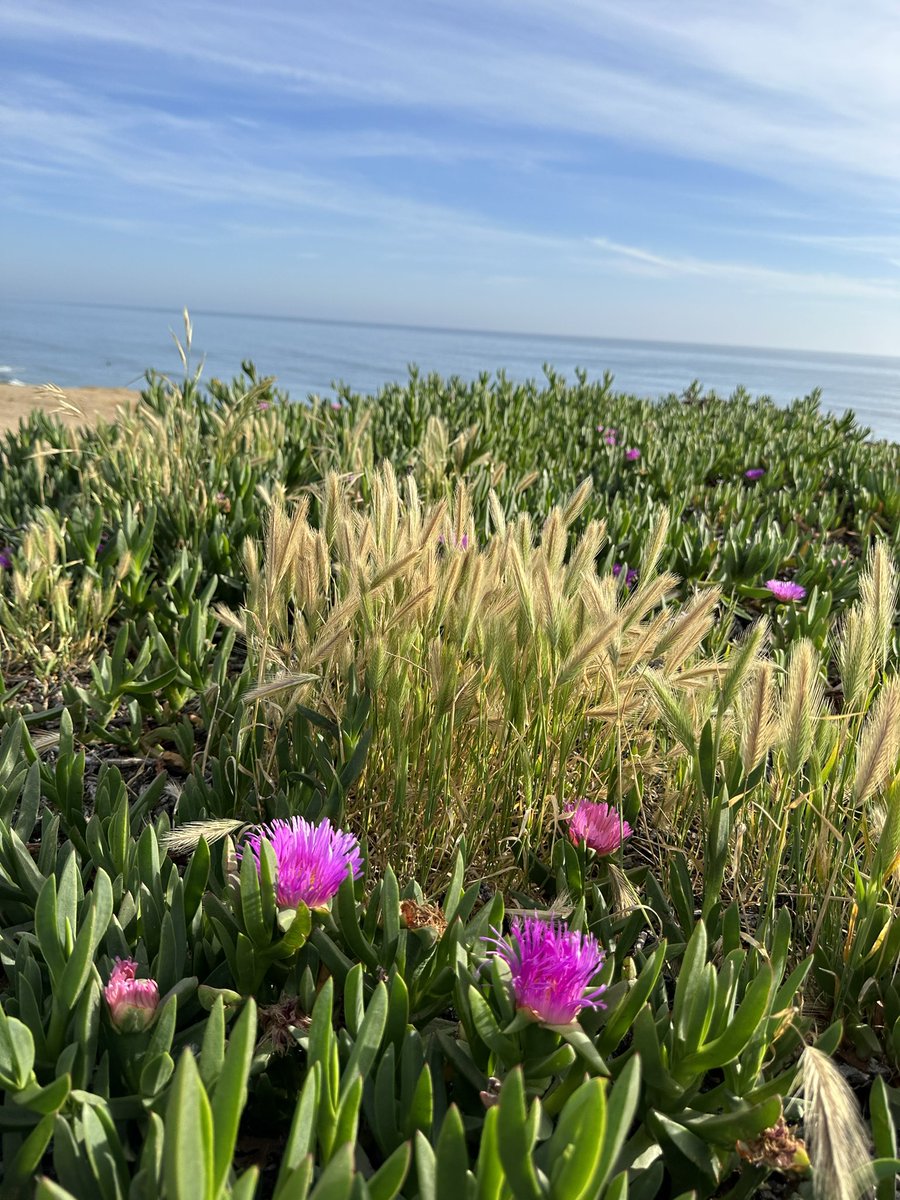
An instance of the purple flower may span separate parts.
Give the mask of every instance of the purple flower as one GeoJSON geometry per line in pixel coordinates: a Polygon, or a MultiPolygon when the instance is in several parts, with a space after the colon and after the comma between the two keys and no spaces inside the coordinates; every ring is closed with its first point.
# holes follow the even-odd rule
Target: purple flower
{"type": "Polygon", "coordinates": [[[268,410],[270,406],[268,401],[263,400],[258,403],[258,410],[263,411],[268,410]]]}
{"type": "MultiPolygon", "coordinates": [[[[455,544],[455,549],[464,551],[468,549],[469,545],[469,541],[468,534],[464,533],[461,537],[455,544]]],[[[443,534],[438,536],[438,544],[442,546],[446,546],[446,540],[443,534]]]]}
{"type": "Polygon", "coordinates": [[[609,431],[607,435],[604,440],[607,445],[613,446],[617,445],[617,439],[615,431],[609,431]]]}
{"type": "Polygon", "coordinates": [[[361,871],[361,855],[357,839],[351,834],[333,828],[327,818],[316,826],[298,816],[288,820],[278,819],[258,827],[258,831],[248,835],[246,842],[253,854],[258,868],[260,861],[260,841],[265,838],[272,845],[277,865],[276,900],[281,908],[293,908],[302,902],[312,909],[326,908],[346,877],[348,868],[352,868],[354,878],[359,878],[361,871]]]}
{"type": "Polygon", "coordinates": [[[121,1032],[139,1032],[148,1028],[154,1020],[159,1002],[159,991],[157,981],[150,979],[135,979],[137,964],[132,958],[123,960],[117,957],[109,980],[104,989],[104,994],[114,1026],[121,1032]]]}
{"type": "Polygon", "coordinates": [[[581,797],[575,802],[571,802],[567,809],[569,816],[569,836],[572,842],[577,845],[582,841],[599,856],[610,855],[619,849],[625,839],[631,835],[632,830],[628,823],[621,818],[617,810],[606,803],[595,803],[581,797]]]}
{"type": "Polygon", "coordinates": [[[566,1025],[574,1022],[583,1007],[605,1007],[599,999],[606,990],[604,985],[585,992],[604,963],[604,955],[594,936],[568,930],[563,923],[529,916],[524,919],[516,918],[513,922],[510,937],[504,940],[495,929],[496,937],[484,939],[492,944],[491,954],[507,964],[510,970],[517,1008],[533,1015],[537,1020],[553,1025],[566,1025]]]}
{"type": "MultiPolygon", "coordinates": [[[[625,575],[625,583],[628,588],[634,587],[638,579],[638,572],[636,568],[628,568],[625,575]]],[[[619,577],[623,569],[623,563],[615,562],[612,568],[612,573],[614,577],[619,577]]]]}
{"type": "Polygon", "coordinates": [[[13,564],[13,547],[7,546],[0,549],[0,569],[10,569],[13,564]]]}
{"type": "Polygon", "coordinates": [[[784,581],[773,579],[766,582],[765,586],[777,600],[784,602],[802,600],[806,595],[806,589],[802,586],[791,581],[784,581]]]}
{"type": "Polygon", "coordinates": [[[758,480],[764,476],[766,472],[764,468],[757,467],[747,469],[744,473],[745,478],[752,481],[758,480]]]}
{"type": "Polygon", "coordinates": [[[641,451],[636,448],[629,448],[625,454],[625,459],[629,461],[637,461],[641,456],[641,451]]]}

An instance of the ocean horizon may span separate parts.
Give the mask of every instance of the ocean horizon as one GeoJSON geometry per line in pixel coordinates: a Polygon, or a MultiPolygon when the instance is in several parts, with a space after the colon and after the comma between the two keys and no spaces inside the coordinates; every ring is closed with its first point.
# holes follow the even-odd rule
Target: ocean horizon
{"type": "MultiPolygon", "coordinates": [[[[820,388],[823,408],[839,414],[850,408],[875,437],[900,441],[900,358],[849,353],[568,335],[439,328],[272,315],[223,313],[197,309],[190,312],[193,329],[192,369],[203,363],[201,380],[232,378],[247,359],[294,399],[333,395],[336,384],[370,395],[389,382],[403,382],[413,364],[422,372],[469,379],[502,371],[512,380],[541,379],[544,364],[572,380],[578,367],[592,380],[613,374],[615,390],[653,398],[682,393],[696,381],[705,389],[727,397],[739,387],[784,404],[820,388]]],[[[157,307],[0,301],[0,382],[31,384],[54,383],[61,387],[140,387],[149,369],[177,378],[184,372],[172,334],[184,341],[182,314],[157,307]]]]}

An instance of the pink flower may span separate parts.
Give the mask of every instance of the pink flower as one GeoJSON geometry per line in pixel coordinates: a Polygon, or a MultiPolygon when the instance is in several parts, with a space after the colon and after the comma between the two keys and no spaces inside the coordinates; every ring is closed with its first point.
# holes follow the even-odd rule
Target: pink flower
{"type": "Polygon", "coordinates": [[[328,818],[316,825],[298,817],[287,820],[278,819],[259,827],[257,832],[249,834],[246,840],[259,868],[260,841],[264,838],[273,846],[277,864],[276,899],[281,908],[294,908],[301,902],[313,909],[324,909],[339,889],[347,875],[348,868],[352,868],[354,878],[361,876],[361,855],[357,839],[350,834],[333,828],[328,818]]]}
{"type": "Polygon", "coordinates": [[[564,924],[529,916],[524,919],[516,918],[513,922],[510,937],[504,940],[495,929],[495,937],[483,939],[492,944],[491,954],[507,964],[510,970],[517,1008],[533,1015],[537,1020],[553,1025],[565,1025],[574,1022],[583,1007],[604,1008],[600,998],[606,989],[604,985],[585,992],[604,963],[604,955],[594,936],[568,930],[564,924]]]}
{"type": "Polygon", "coordinates": [[[568,805],[569,814],[569,836],[572,842],[577,845],[582,841],[598,855],[603,856],[615,853],[632,831],[628,823],[621,818],[617,810],[606,803],[595,803],[583,798],[568,805]]]}
{"type": "Polygon", "coordinates": [[[117,957],[109,981],[103,990],[108,1005],[113,1024],[120,1032],[139,1032],[147,1029],[153,1022],[159,1002],[159,991],[157,981],[150,979],[135,979],[137,964],[132,958],[123,960],[117,957]]]}
{"type": "Polygon", "coordinates": [[[331,405],[332,409],[337,410],[341,410],[343,406],[341,402],[337,400],[332,400],[331,405]]]}
{"type": "MultiPolygon", "coordinates": [[[[468,534],[464,533],[456,543],[455,541],[455,549],[464,551],[468,549],[469,545],[469,539],[468,534]]],[[[437,541],[440,546],[444,546],[447,544],[444,535],[442,534],[438,536],[437,541]]]]}
{"type": "Polygon", "coordinates": [[[806,589],[802,586],[791,581],[784,581],[773,579],[766,582],[765,586],[777,600],[784,602],[802,600],[806,595],[806,589]]]}
{"type": "Polygon", "coordinates": [[[607,445],[613,446],[617,445],[617,439],[615,431],[608,431],[608,433],[604,440],[607,445]]]}
{"type": "Polygon", "coordinates": [[[258,403],[258,410],[263,411],[268,410],[270,406],[269,402],[263,400],[258,403]]]}
{"type": "Polygon", "coordinates": [[[626,451],[624,458],[629,461],[637,461],[641,456],[641,451],[636,448],[631,448],[626,451]]]}

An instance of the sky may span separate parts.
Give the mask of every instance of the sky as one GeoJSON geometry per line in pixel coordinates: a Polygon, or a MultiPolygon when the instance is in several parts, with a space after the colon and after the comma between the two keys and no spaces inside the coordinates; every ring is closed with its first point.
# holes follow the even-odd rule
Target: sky
{"type": "Polygon", "coordinates": [[[900,27],[895,0],[758,0],[741,6],[703,0],[394,0],[155,2],[138,6],[87,0],[4,0],[0,9],[0,273],[6,293],[28,300],[64,300],[486,329],[900,354],[900,27]]]}

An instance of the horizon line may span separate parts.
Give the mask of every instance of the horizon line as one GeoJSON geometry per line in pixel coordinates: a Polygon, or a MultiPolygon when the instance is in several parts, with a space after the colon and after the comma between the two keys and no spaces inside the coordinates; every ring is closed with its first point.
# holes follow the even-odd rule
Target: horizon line
{"type": "MultiPolygon", "coordinates": [[[[539,338],[569,342],[622,343],[640,345],[762,352],[781,354],[806,354],[833,358],[850,357],[864,359],[884,359],[900,362],[900,354],[876,354],[850,350],[821,350],[800,346],[782,347],[725,342],[700,342],[655,338],[551,333],[539,330],[479,329],[462,326],[443,326],[329,317],[315,317],[281,313],[256,313],[187,307],[183,305],[177,310],[180,317],[185,310],[192,319],[194,315],[265,321],[274,320],[335,326],[344,325],[363,328],[401,330],[442,334],[461,334],[486,337],[508,337],[525,340],[539,338]]],[[[17,304],[56,304],[62,307],[98,309],[120,309],[135,312],[171,313],[170,307],[161,305],[121,304],[97,301],[48,300],[19,300],[17,304]]]]}

